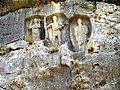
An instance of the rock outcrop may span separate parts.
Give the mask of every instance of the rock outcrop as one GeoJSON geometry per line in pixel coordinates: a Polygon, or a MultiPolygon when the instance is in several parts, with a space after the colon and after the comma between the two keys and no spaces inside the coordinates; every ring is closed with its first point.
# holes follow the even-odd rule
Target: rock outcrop
{"type": "MultiPolygon", "coordinates": [[[[95,89],[102,90],[115,90],[119,89],[119,83],[120,83],[119,79],[120,75],[119,71],[120,47],[120,19],[120,7],[110,4],[104,3],[104,5],[101,5],[101,3],[98,3],[98,9],[95,14],[91,11],[86,13],[90,18],[92,26],[92,31],[91,36],[88,41],[87,43],[86,50],[84,54],[79,51],[74,52],[68,49],[70,48],[68,44],[70,43],[66,42],[59,47],[54,47],[50,47],[44,46],[44,41],[42,40],[33,42],[30,46],[26,41],[22,40],[16,41],[5,46],[4,47],[6,51],[5,53],[0,55],[0,90],[55,90],[97,90],[95,89]],[[107,7],[112,7],[112,12],[107,11],[107,15],[106,12],[106,8],[109,8],[107,7]]],[[[74,10],[77,12],[78,5],[74,5],[74,10]]],[[[66,13],[66,15],[69,14],[68,16],[69,18],[70,13],[66,13]]],[[[3,50],[3,47],[1,47],[0,50],[3,50]]],[[[4,51],[0,51],[0,53],[2,52],[4,51]]]]}

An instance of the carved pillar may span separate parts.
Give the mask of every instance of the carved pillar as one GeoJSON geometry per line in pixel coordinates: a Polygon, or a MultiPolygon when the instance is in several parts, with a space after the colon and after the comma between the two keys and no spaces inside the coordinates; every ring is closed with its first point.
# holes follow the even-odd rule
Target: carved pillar
{"type": "Polygon", "coordinates": [[[49,38],[48,37],[47,25],[46,20],[46,15],[44,18],[44,22],[45,34],[45,39],[49,38]]]}

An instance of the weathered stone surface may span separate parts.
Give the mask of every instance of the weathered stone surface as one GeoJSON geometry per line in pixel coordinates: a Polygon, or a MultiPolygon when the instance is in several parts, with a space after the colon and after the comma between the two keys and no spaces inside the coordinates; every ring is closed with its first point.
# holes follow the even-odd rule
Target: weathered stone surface
{"type": "Polygon", "coordinates": [[[22,48],[28,47],[27,41],[26,43],[24,40],[20,40],[9,44],[7,44],[7,48],[16,49],[20,48],[18,49],[24,49],[22,48]]]}
{"type": "Polygon", "coordinates": [[[67,43],[63,44],[62,44],[59,49],[59,51],[61,55],[61,64],[64,65],[68,65],[69,67],[73,67],[71,65],[72,61],[71,63],[72,59],[72,56],[73,52],[68,49],[67,43]]]}
{"type": "Polygon", "coordinates": [[[24,12],[22,9],[15,12],[16,13],[11,13],[5,16],[1,17],[0,18],[0,46],[3,45],[5,45],[7,43],[13,42],[13,41],[21,39],[24,37],[24,16],[23,12],[24,12]]]}
{"type": "Polygon", "coordinates": [[[115,28],[118,30],[120,30],[120,23],[116,25],[115,24],[115,28]]]}
{"type": "MultiPolygon", "coordinates": [[[[1,60],[4,60],[5,58],[4,64],[2,62],[0,63],[4,65],[3,67],[5,68],[4,75],[3,77],[1,73],[0,81],[4,81],[0,83],[0,85],[4,88],[8,88],[17,89],[24,88],[26,90],[30,89],[30,90],[34,89],[39,90],[41,87],[42,89],[40,90],[44,90],[46,89],[48,90],[56,88],[57,89],[62,89],[66,90],[66,87],[67,89],[70,78],[70,71],[68,67],[64,67],[66,68],[59,66],[61,65],[60,61],[60,57],[59,53],[61,52],[55,53],[51,53],[53,54],[48,53],[49,49],[43,45],[43,41],[36,41],[31,45],[29,46],[27,45],[21,49],[20,50],[12,51],[11,52],[7,54],[2,57],[0,57],[1,60]],[[23,82],[25,86],[23,87],[22,87],[23,82]],[[18,88],[19,83],[21,86],[19,87],[18,88]],[[66,83],[66,85],[63,84],[66,83]],[[13,82],[10,81],[12,80],[13,82]],[[45,86],[48,85],[47,87],[45,86]],[[20,75],[20,77],[18,76],[20,75]],[[7,76],[7,80],[6,78],[7,76]],[[38,83],[38,87],[37,85],[38,83]],[[18,78],[19,77],[19,80],[18,78]]],[[[16,46],[16,43],[20,43],[21,41],[19,41],[10,44],[16,46]]],[[[25,46],[23,45],[27,43],[24,41],[22,41],[25,43],[21,43],[21,46],[25,46]]]]}
{"type": "MultiPolygon", "coordinates": [[[[77,13],[84,14],[85,16],[86,12],[84,12],[85,10],[78,5],[73,5],[75,6],[69,5],[65,5],[67,6],[61,5],[59,5],[58,9],[53,9],[57,6],[51,5],[46,5],[44,6],[38,10],[33,10],[35,9],[29,8],[21,9],[15,12],[13,12],[5,16],[0,17],[0,31],[1,29],[0,33],[1,31],[0,36],[0,46],[2,45],[6,45],[4,44],[8,43],[21,39],[23,39],[26,31],[24,30],[26,30],[25,27],[25,19],[31,16],[38,15],[43,15],[48,16],[55,13],[61,13],[66,14],[64,15],[68,17],[67,18],[71,17],[74,13],[79,14],[77,13]],[[63,7],[65,8],[62,8],[63,7]]],[[[66,40],[65,38],[67,37],[63,38],[66,40]]]]}
{"type": "MultiPolygon", "coordinates": [[[[117,78],[119,75],[120,44],[120,40],[119,35],[120,37],[119,28],[119,8],[118,11],[114,12],[104,17],[104,21],[102,22],[99,20],[93,19],[93,21],[90,19],[92,23],[92,31],[91,36],[88,41],[85,53],[77,52],[73,52],[69,50],[67,42],[59,47],[58,52],[50,53],[49,52],[49,48],[44,46],[43,41],[35,41],[32,45],[28,45],[26,41],[20,40],[9,44],[6,46],[13,49],[20,48],[19,50],[14,50],[4,55],[0,56],[0,89],[13,90],[13,89],[18,90],[23,90],[21,89],[28,90],[68,90],[69,86],[71,86],[69,89],[74,90],[75,87],[77,90],[82,89],[94,90],[99,89],[103,90],[107,89],[111,89],[116,90],[116,84],[117,78]],[[116,26],[115,27],[112,25],[116,24],[116,26]],[[84,54],[84,58],[82,57],[84,54]]],[[[79,7],[80,6],[75,4],[74,6],[73,6],[72,4],[64,7],[66,8],[61,8],[61,11],[64,12],[67,17],[72,17],[74,12],[78,13],[82,13],[84,10],[79,7]]],[[[39,14],[43,13],[41,14],[49,15],[51,12],[54,13],[54,9],[52,12],[52,7],[45,12],[48,6],[44,6],[41,10],[39,14]]],[[[31,9],[23,9],[23,11],[27,11],[25,17],[28,17],[37,13],[37,11],[34,11],[34,12],[30,14],[31,9]]],[[[12,13],[7,16],[2,17],[0,17],[4,19],[3,23],[7,21],[14,13],[12,13]]],[[[87,13],[89,17],[92,13],[94,17],[95,16],[92,12],[87,12],[87,13]]],[[[6,42],[5,40],[0,42],[0,43],[5,44],[6,42]]],[[[100,10],[98,14],[100,13],[104,13],[104,9],[103,11],[100,10]]],[[[102,6],[99,6],[98,10],[101,9],[102,6]]],[[[5,32],[9,32],[7,29],[5,32]]],[[[103,9],[107,7],[106,5],[103,9]]],[[[17,32],[22,32],[18,30],[17,32]]],[[[82,14],[86,14],[86,11],[85,13],[82,14]]],[[[24,22],[24,18],[23,21],[21,22],[24,22]]],[[[14,37],[16,38],[15,34],[14,37]]],[[[21,30],[23,30],[22,27],[21,30]]],[[[17,14],[16,17],[17,19],[17,14]]]]}

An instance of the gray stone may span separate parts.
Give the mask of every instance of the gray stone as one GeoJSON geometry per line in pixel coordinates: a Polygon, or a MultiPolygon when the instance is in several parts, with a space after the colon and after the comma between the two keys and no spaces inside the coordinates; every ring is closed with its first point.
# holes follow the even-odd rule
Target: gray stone
{"type": "MultiPolygon", "coordinates": [[[[0,33],[0,45],[5,45],[6,43],[10,43],[6,46],[13,49],[20,48],[19,50],[12,51],[6,54],[7,55],[0,56],[0,88],[2,90],[1,86],[11,88],[7,86],[11,86],[14,87],[11,84],[13,80],[17,81],[19,83],[18,81],[21,81],[22,77],[25,86],[21,89],[28,90],[52,90],[56,89],[63,90],[67,90],[69,85],[69,80],[70,82],[73,77],[74,82],[77,77],[77,80],[82,80],[86,82],[88,84],[81,83],[79,86],[90,90],[92,88],[93,90],[96,88],[93,88],[95,77],[99,80],[101,76],[100,75],[106,74],[106,67],[108,70],[107,74],[109,74],[109,67],[117,69],[117,67],[119,67],[120,50],[119,46],[120,42],[120,38],[117,36],[120,36],[119,29],[119,11],[114,12],[106,17],[102,23],[98,20],[97,22],[91,20],[92,24],[92,33],[90,39],[89,37],[88,47],[90,43],[91,44],[93,44],[90,46],[100,46],[100,49],[96,52],[94,49],[93,53],[88,53],[87,47],[86,49],[85,56],[83,61],[74,61],[74,59],[82,59],[82,53],[80,52],[73,52],[68,49],[68,44],[66,43],[61,45],[58,52],[50,53],[49,52],[49,48],[44,46],[42,41],[35,41],[31,44],[33,45],[28,45],[26,41],[21,40],[17,41],[14,40],[22,39],[24,35],[24,20],[34,15],[46,15],[48,16],[54,13],[58,13],[54,8],[53,10],[54,6],[47,5],[42,7],[38,13],[36,10],[28,9],[29,8],[21,9],[20,8],[19,15],[16,11],[3,17],[0,17],[0,29],[2,33],[0,33]],[[81,67],[85,68],[85,70],[78,75],[74,79],[74,74],[71,78],[70,70],[72,69],[73,63],[77,63],[81,67]],[[108,35],[105,30],[106,30],[106,25],[110,25],[108,23],[114,22],[109,26],[113,26],[115,23],[115,29],[113,28],[112,27],[113,31],[118,32],[113,34],[108,35]],[[98,63],[99,65],[103,65],[102,69],[92,67],[94,63],[98,63]],[[12,25],[17,22],[20,21],[17,25],[12,25]],[[65,69],[66,64],[70,68],[65,69]],[[94,79],[92,83],[90,79],[90,78],[94,79]],[[89,75],[97,75],[96,77],[89,75]],[[12,43],[11,44],[12,41],[16,41],[12,43]],[[1,22],[3,22],[2,24],[1,26],[1,22]],[[5,26],[2,25],[5,24],[5,26]],[[52,68],[55,67],[55,69],[52,68]],[[18,28],[16,27],[19,26],[18,28]],[[101,73],[103,74],[98,74],[101,73]]],[[[73,3],[69,4],[66,3],[66,5],[61,5],[60,9],[60,13],[61,13],[65,14],[67,18],[71,17],[75,14],[82,14],[90,16],[91,15],[91,11],[87,11],[81,7],[77,4],[73,3]]],[[[106,89],[111,89],[116,90],[113,86],[109,85],[110,80],[107,84],[102,87],[98,88],[103,90],[106,89]]],[[[98,12],[99,14],[104,13],[104,9],[111,5],[106,3],[103,9],[102,7],[103,11],[99,9],[103,6],[99,6],[98,9],[101,12],[98,12]]],[[[65,28],[64,30],[68,29],[69,28],[65,28]]],[[[114,8],[114,5],[111,6],[114,8]]],[[[108,78],[109,80],[110,74],[109,76],[108,78]]],[[[73,82],[73,86],[75,86],[73,82]]]]}
{"type": "Polygon", "coordinates": [[[28,47],[27,41],[26,43],[24,40],[20,40],[9,44],[7,44],[7,48],[16,49],[20,48],[18,49],[24,49],[22,48],[28,47]]]}
{"type": "Polygon", "coordinates": [[[120,30],[120,23],[116,25],[115,24],[115,28],[118,30],[120,30]]]}
{"type": "MultiPolygon", "coordinates": [[[[68,63],[69,65],[69,62],[71,62],[73,52],[68,49],[67,43],[63,44],[62,44],[59,49],[59,51],[61,55],[61,64],[64,65],[68,65],[69,67],[68,63]]],[[[70,65],[70,67],[71,67],[71,66],[70,65]]]]}
{"type": "Polygon", "coordinates": [[[10,52],[7,56],[6,54],[5,65],[5,72],[8,73],[15,73],[20,71],[23,67],[24,59],[26,58],[25,55],[25,51],[23,50],[16,50],[18,51],[14,51],[10,52]]]}
{"type": "Polygon", "coordinates": [[[11,13],[5,16],[1,17],[0,18],[0,33],[1,31],[0,35],[0,39],[1,43],[0,41],[0,46],[3,45],[4,45],[11,42],[21,39],[23,39],[24,35],[24,17],[23,10],[21,9],[13,13],[11,13]]]}

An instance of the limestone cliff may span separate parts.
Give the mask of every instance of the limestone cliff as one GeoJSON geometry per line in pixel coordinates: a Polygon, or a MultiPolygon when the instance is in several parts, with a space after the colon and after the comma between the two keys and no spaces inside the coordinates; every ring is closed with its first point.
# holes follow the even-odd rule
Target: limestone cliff
{"type": "Polygon", "coordinates": [[[32,8],[24,8],[14,12],[10,13],[6,16],[0,17],[0,76],[0,90],[87,90],[97,90],[95,89],[102,90],[119,90],[120,78],[119,68],[120,60],[120,7],[113,4],[103,3],[105,4],[99,3],[97,4],[97,8],[96,12],[92,12],[93,5],[89,2],[84,3],[84,5],[80,3],[76,3],[72,2],[73,3],[64,2],[66,3],[61,3],[60,7],[55,10],[53,5],[46,5],[41,8],[37,8],[37,10],[32,8]],[[23,40],[25,36],[25,30],[27,30],[27,24],[29,24],[29,21],[35,18],[40,18],[47,23],[51,23],[50,18],[51,20],[52,15],[56,15],[61,16],[60,19],[61,22],[65,22],[65,27],[62,33],[64,36],[62,37],[63,42],[62,45],[57,46],[53,44],[48,40],[33,41],[31,46],[27,41],[23,40]],[[80,17],[84,21],[83,24],[87,25],[90,32],[90,36],[88,37],[88,41],[86,47],[86,49],[84,53],[79,50],[76,50],[77,46],[74,38],[73,29],[77,24],[76,22],[80,17]]]}

